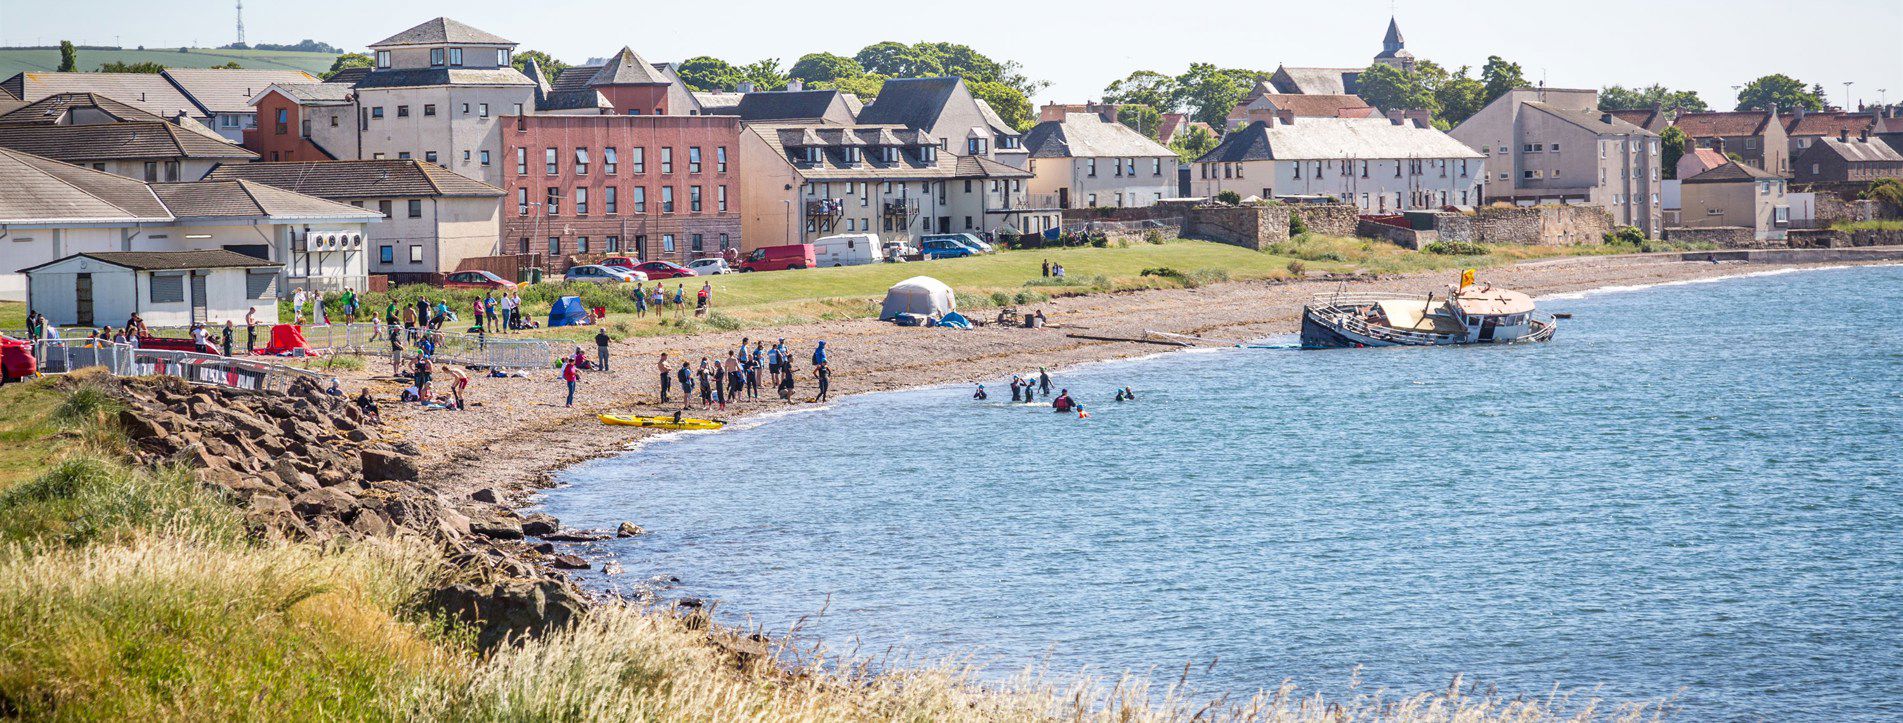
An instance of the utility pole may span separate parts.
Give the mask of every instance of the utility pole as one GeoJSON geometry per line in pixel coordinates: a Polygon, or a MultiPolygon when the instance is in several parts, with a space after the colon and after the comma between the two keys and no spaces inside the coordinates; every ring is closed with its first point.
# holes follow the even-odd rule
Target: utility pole
{"type": "Polygon", "coordinates": [[[1850,102],[1851,98],[1850,93],[1850,88],[1854,83],[1854,81],[1846,81],[1842,83],[1845,88],[1845,103],[1842,109],[1846,112],[1851,112],[1850,102]]]}
{"type": "Polygon", "coordinates": [[[236,0],[236,44],[240,46],[246,45],[242,0],[236,0]]]}

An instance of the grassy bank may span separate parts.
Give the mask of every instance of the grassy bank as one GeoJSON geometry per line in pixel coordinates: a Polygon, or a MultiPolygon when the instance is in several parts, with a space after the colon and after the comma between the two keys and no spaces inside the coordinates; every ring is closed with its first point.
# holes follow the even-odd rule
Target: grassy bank
{"type": "MultiPolygon", "coordinates": [[[[1286,686],[1245,700],[1206,702],[1132,678],[1078,683],[1031,673],[1007,685],[981,684],[958,662],[876,672],[848,661],[826,662],[805,650],[796,668],[735,649],[727,634],[711,634],[705,620],[613,605],[593,610],[567,631],[483,656],[464,631],[421,612],[420,601],[448,572],[432,547],[405,539],[325,547],[253,539],[224,495],[200,486],[179,469],[135,469],[123,464],[112,399],[82,379],[49,379],[0,388],[0,465],[11,472],[0,485],[0,668],[0,718],[75,720],[413,719],[430,721],[637,720],[883,721],[895,720],[1164,721],[1199,719],[1247,721],[1538,721],[1555,719],[1551,702],[1471,697],[1457,682],[1446,691],[1396,699],[1373,696],[1323,701],[1286,686]]],[[[1595,719],[1641,720],[1641,711],[1600,711],[1578,700],[1566,706],[1595,719]]]]}
{"type": "MultiPolygon", "coordinates": [[[[337,56],[330,53],[290,51],[216,49],[212,48],[187,48],[181,53],[179,48],[123,49],[102,49],[82,48],[77,51],[76,64],[81,71],[96,71],[101,65],[114,62],[132,64],[149,62],[176,68],[212,68],[235,62],[245,69],[302,70],[315,76],[328,70],[337,56]]],[[[52,72],[57,70],[60,60],[58,47],[38,48],[0,48],[0,79],[21,72],[52,72]]]]}

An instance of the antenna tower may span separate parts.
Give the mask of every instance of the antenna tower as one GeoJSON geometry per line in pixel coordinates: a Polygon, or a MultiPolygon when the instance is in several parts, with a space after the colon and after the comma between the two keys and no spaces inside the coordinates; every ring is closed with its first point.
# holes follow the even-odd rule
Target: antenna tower
{"type": "Polygon", "coordinates": [[[236,21],[236,44],[240,46],[246,45],[245,32],[243,16],[243,5],[242,0],[237,0],[236,5],[236,10],[237,14],[236,21]]]}

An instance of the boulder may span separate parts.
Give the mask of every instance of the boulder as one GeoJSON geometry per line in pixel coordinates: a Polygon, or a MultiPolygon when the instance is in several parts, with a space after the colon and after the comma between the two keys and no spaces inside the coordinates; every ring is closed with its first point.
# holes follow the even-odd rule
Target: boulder
{"type": "Polygon", "coordinates": [[[336,487],[311,489],[299,494],[291,501],[293,510],[306,517],[332,516],[337,515],[356,506],[357,502],[355,497],[336,487]]]}
{"type": "Polygon", "coordinates": [[[537,636],[566,627],[579,617],[587,603],[578,591],[555,580],[524,581],[519,580],[485,585],[457,584],[436,590],[429,597],[427,607],[469,624],[477,630],[477,643],[483,650],[491,650],[511,639],[526,636],[537,636]]]}
{"type": "Polygon", "coordinates": [[[609,539],[610,535],[605,533],[594,531],[574,530],[570,529],[540,535],[543,539],[558,542],[591,542],[609,539]]]}
{"type": "Polygon", "coordinates": [[[494,504],[498,502],[498,493],[492,488],[483,488],[471,493],[470,498],[475,501],[494,504]]]}
{"type": "Polygon", "coordinates": [[[563,554],[563,555],[554,555],[550,563],[554,567],[562,569],[588,569],[591,567],[588,562],[576,555],[563,554]]]}
{"type": "Polygon", "coordinates": [[[371,481],[393,480],[410,481],[418,480],[419,470],[413,455],[370,449],[364,449],[360,455],[364,478],[371,481]]]}
{"type": "Polygon", "coordinates": [[[617,527],[617,537],[629,537],[642,535],[646,533],[645,529],[628,521],[624,521],[617,527]]]}
{"type": "Polygon", "coordinates": [[[367,509],[359,511],[350,523],[351,529],[366,537],[388,537],[393,534],[395,527],[379,512],[367,509]]]}
{"type": "Polygon", "coordinates": [[[494,517],[472,521],[469,526],[470,531],[478,535],[495,539],[523,539],[524,531],[521,523],[513,519],[494,517]]]}
{"type": "Polygon", "coordinates": [[[523,519],[521,526],[523,532],[528,535],[543,536],[557,532],[560,528],[559,520],[548,514],[537,513],[528,515],[523,519]]]}
{"type": "Polygon", "coordinates": [[[143,414],[127,408],[119,413],[119,425],[132,440],[142,440],[156,438],[161,438],[167,436],[167,431],[157,423],[143,414]]]}

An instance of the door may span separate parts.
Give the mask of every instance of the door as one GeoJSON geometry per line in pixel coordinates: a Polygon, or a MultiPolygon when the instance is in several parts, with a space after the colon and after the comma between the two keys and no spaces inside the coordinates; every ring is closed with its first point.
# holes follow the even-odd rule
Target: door
{"type": "Polygon", "coordinates": [[[94,326],[93,293],[93,282],[92,275],[88,273],[76,274],[76,324],[83,327],[89,327],[94,326]]]}
{"type": "Polygon", "coordinates": [[[207,284],[204,272],[194,272],[191,277],[191,295],[192,317],[194,323],[204,324],[208,322],[207,301],[207,284]]]}
{"type": "Polygon", "coordinates": [[[950,216],[940,216],[938,219],[938,233],[950,233],[952,221],[950,216]]]}
{"type": "Polygon", "coordinates": [[[1058,188],[1058,204],[1060,209],[1067,209],[1071,207],[1070,198],[1070,188],[1058,188]]]}

